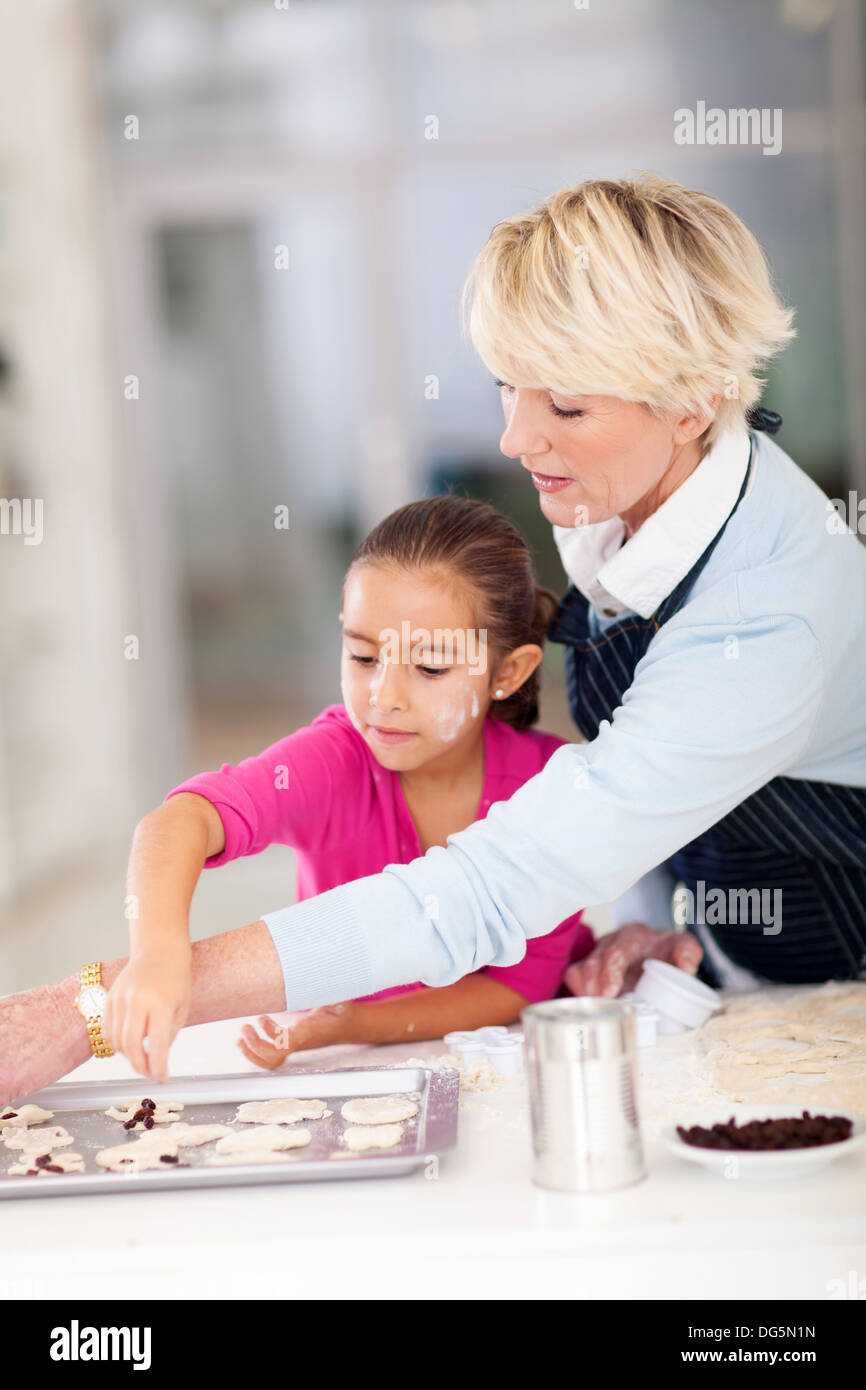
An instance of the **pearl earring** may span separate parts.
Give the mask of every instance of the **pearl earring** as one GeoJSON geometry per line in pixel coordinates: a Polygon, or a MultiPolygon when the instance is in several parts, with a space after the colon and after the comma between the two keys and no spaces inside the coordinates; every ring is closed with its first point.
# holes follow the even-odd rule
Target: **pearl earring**
{"type": "Polygon", "coordinates": [[[495,697],[500,699],[504,697],[505,692],[500,688],[495,691],[495,697]]]}

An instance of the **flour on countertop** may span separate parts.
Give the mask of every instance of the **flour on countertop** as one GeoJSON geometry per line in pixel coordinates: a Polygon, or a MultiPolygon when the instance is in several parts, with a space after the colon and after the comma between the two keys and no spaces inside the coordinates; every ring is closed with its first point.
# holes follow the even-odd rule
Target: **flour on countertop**
{"type": "Polygon", "coordinates": [[[415,1067],[429,1069],[436,1071],[455,1070],[459,1072],[461,1091],[472,1092],[484,1092],[494,1090],[504,1082],[488,1058],[483,1057],[464,1064],[458,1056],[446,1053],[435,1057],[425,1058],[410,1058],[392,1065],[396,1067],[415,1067]]]}

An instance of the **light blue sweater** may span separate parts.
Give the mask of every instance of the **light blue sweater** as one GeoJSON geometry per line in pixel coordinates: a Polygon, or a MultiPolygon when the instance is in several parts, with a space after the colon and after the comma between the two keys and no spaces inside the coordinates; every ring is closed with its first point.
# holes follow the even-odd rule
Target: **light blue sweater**
{"type": "Polygon", "coordinates": [[[866,549],[839,523],[824,494],[769,437],[758,433],[755,479],[681,610],[654,637],[612,722],[590,744],[568,745],[555,753],[542,772],[480,820],[408,865],[400,865],[264,916],[280,956],[288,1010],[336,1002],[412,981],[444,986],[488,964],[511,965],[523,957],[526,939],[544,934],[577,909],[615,901],[678,850],[776,775],[866,787],[866,549]]]}

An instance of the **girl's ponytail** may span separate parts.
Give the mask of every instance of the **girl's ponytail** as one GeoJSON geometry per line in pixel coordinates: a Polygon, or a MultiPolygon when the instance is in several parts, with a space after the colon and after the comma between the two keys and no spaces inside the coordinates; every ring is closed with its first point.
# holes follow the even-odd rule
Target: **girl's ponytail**
{"type": "MultiPolygon", "coordinates": [[[[515,729],[525,729],[537,722],[540,712],[540,680],[541,670],[540,665],[514,693],[506,699],[494,702],[491,713],[515,729]]],[[[535,643],[543,647],[547,632],[558,604],[558,598],[548,589],[535,584],[533,599],[533,607],[528,630],[522,643],[535,643]]]]}

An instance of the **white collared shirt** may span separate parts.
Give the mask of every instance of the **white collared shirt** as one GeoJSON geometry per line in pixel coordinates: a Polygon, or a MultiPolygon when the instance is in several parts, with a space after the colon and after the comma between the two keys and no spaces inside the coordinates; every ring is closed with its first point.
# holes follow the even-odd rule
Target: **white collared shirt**
{"type": "MultiPolygon", "coordinates": [[[[731,513],[744,478],[750,454],[750,437],[746,428],[723,432],[695,469],[624,545],[625,522],[619,517],[572,529],[554,525],[553,532],[565,572],[603,618],[614,618],[630,611],[648,619],[691,569],[731,513]]],[[[754,484],[754,470],[748,488],[754,484]]]]}

